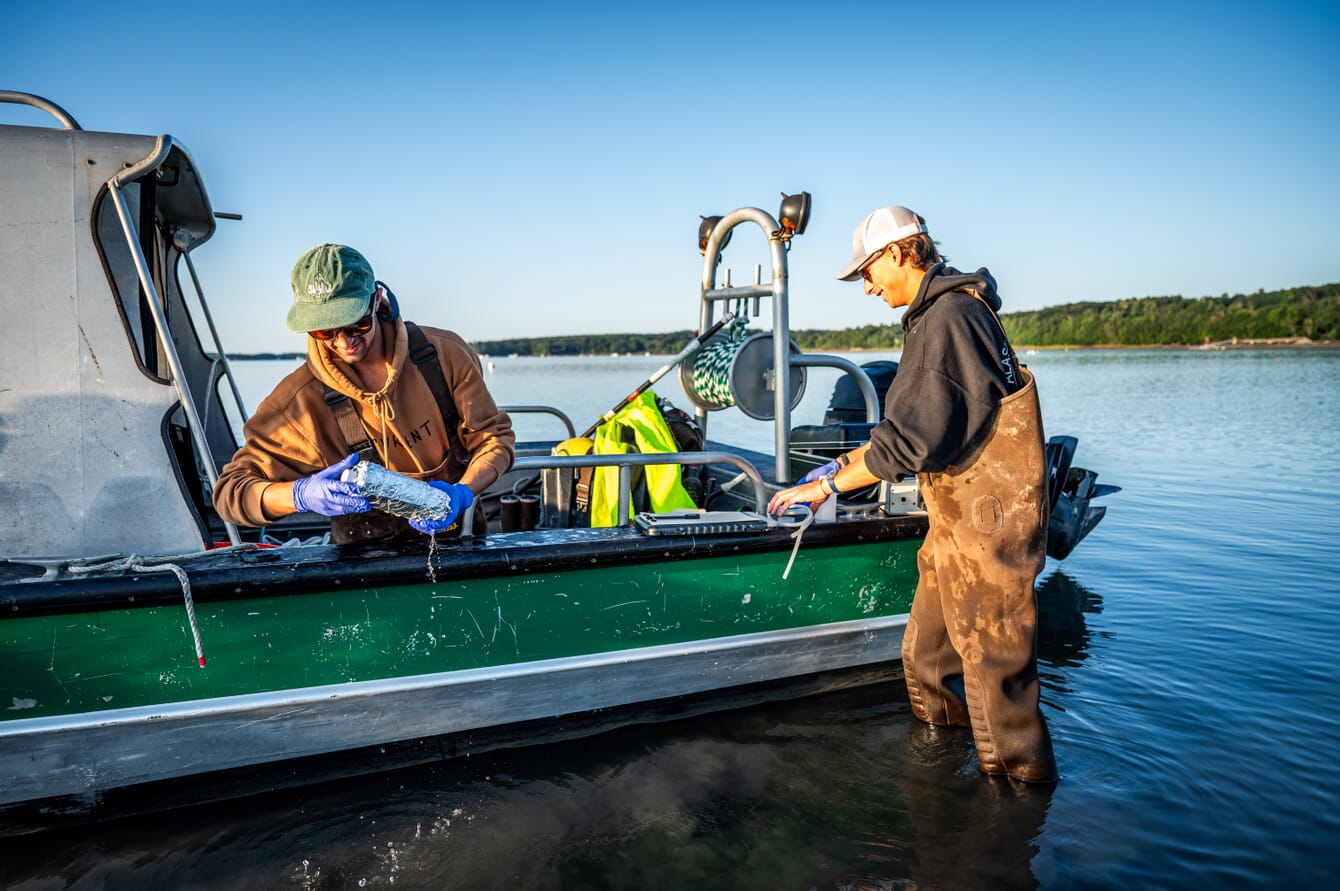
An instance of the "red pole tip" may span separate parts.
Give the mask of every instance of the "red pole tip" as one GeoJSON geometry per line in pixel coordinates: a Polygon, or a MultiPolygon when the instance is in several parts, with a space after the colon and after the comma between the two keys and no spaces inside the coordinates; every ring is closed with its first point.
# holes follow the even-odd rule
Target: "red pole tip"
{"type": "Polygon", "coordinates": [[[206,661],[205,657],[201,656],[198,661],[201,668],[205,667],[206,661]]]}

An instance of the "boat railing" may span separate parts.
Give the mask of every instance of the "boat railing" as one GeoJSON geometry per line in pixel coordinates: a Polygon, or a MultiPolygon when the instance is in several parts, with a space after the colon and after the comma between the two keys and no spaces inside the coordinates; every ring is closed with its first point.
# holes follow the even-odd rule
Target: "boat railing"
{"type": "Polygon", "coordinates": [[[246,420],[249,415],[230,363],[223,347],[190,252],[195,244],[194,238],[185,228],[179,228],[173,235],[173,242],[186,263],[195,292],[197,301],[207,325],[215,351],[209,378],[211,382],[217,379],[216,372],[221,370],[222,376],[226,378],[242,419],[246,420]]]}
{"type": "MultiPolygon", "coordinates": [[[[174,146],[171,136],[161,136],[153,154],[140,162],[123,170],[108,180],[107,185],[159,339],[159,343],[172,374],[172,381],[210,487],[214,486],[218,478],[218,468],[206,437],[207,431],[189,387],[186,372],[169,325],[164,303],[154,282],[124,191],[127,186],[159,167],[167,158],[174,146]]],[[[237,525],[225,521],[224,525],[229,541],[235,545],[242,541],[237,525]]],[[[174,243],[186,233],[180,231],[174,234],[174,243]]]]}
{"type": "Polygon", "coordinates": [[[509,414],[537,413],[548,414],[558,418],[565,427],[567,432],[567,438],[576,437],[575,428],[570,418],[563,412],[555,407],[544,405],[499,405],[499,409],[509,414]]]}
{"type": "Polygon", "coordinates": [[[24,105],[36,108],[47,112],[57,119],[65,130],[78,130],[82,129],[75,119],[65,109],[53,102],[42,97],[20,91],[0,90],[0,103],[24,105]]]}
{"type": "MultiPolygon", "coordinates": [[[[847,372],[857,383],[866,405],[867,420],[872,424],[880,420],[881,410],[873,383],[861,366],[842,357],[792,352],[789,325],[789,278],[787,259],[791,238],[803,231],[808,213],[808,203],[799,221],[788,217],[788,202],[793,196],[784,196],[781,223],[769,213],[756,207],[740,208],[719,218],[704,218],[705,222],[716,221],[709,232],[700,231],[700,245],[704,260],[701,288],[699,330],[707,330],[713,323],[716,303],[750,302],[750,315],[760,316],[762,297],[772,297],[772,367],[769,373],[768,389],[772,391],[771,413],[774,426],[775,479],[782,483],[791,479],[790,460],[792,380],[793,370],[808,367],[833,367],[847,372]],[[767,240],[771,262],[771,281],[763,283],[761,266],[755,265],[753,285],[732,286],[729,268],[725,270],[723,283],[718,286],[717,273],[722,251],[730,239],[731,230],[744,223],[754,223],[762,230],[767,240]]],[[[705,435],[707,409],[700,405],[695,413],[705,435]]]]}
{"type": "Polygon", "coordinates": [[[723,464],[737,468],[753,486],[755,509],[760,514],[765,511],[768,497],[765,483],[758,469],[746,459],[726,451],[691,451],[670,453],[648,453],[528,456],[518,457],[512,466],[513,471],[543,471],[549,469],[576,469],[592,467],[618,467],[618,493],[617,526],[626,526],[630,524],[631,508],[632,468],[637,467],[672,465],[691,466],[723,464]]]}

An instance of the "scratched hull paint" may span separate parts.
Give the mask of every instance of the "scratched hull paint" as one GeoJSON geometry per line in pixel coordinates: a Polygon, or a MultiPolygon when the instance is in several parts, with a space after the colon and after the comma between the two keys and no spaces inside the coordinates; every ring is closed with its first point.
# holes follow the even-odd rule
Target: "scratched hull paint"
{"type": "Polygon", "coordinates": [[[825,686],[871,682],[871,667],[896,663],[907,611],[915,588],[917,539],[811,548],[782,581],[786,549],[637,564],[202,601],[195,610],[212,657],[199,668],[182,609],[168,604],[12,618],[0,624],[1,688],[11,707],[0,713],[0,769],[12,779],[0,792],[0,809],[47,799],[63,810],[94,808],[108,790],[411,740],[498,728],[784,682],[799,683],[838,671],[851,678],[825,686]]]}
{"type": "Polygon", "coordinates": [[[171,605],[7,620],[0,624],[0,652],[4,652],[0,721],[49,716],[502,665],[906,613],[915,585],[915,541],[835,548],[800,554],[787,581],[781,580],[786,551],[664,564],[357,589],[197,604],[196,610],[208,659],[206,669],[198,668],[183,608],[171,605]]]}

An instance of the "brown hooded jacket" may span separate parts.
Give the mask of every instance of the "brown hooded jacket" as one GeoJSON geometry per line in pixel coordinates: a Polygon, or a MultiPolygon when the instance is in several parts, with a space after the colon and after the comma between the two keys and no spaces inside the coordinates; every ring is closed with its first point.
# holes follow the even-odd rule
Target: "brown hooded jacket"
{"type": "Polygon", "coordinates": [[[375,394],[362,389],[350,366],[334,358],[319,342],[309,339],[307,361],[284,379],[260,405],[244,427],[245,443],[221,472],[212,497],[221,518],[242,525],[263,526],[282,518],[262,509],[262,495],[268,486],[309,476],[343,459],[350,451],[333,412],[323,399],[324,385],[351,398],[384,466],[418,479],[465,483],[478,493],[507,471],[515,457],[515,439],[509,416],[497,407],[485,384],[478,356],[455,332],[419,326],[436,351],[447,385],[459,414],[459,424],[449,435],[458,438],[471,458],[465,467],[448,460],[450,444],[437,403],[426,381],[408,358],[408,337],[403,319],[379,320],[390,358],[387,384],[375,394]]]}

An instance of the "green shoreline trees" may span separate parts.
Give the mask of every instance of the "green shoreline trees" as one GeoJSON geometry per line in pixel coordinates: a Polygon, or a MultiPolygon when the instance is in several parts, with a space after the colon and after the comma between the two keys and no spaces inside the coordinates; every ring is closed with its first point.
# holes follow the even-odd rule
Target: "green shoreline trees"
{"type": "MultiPolygon", "coordinates": [[[[1038,310],[1002,314],[1002,320],[1013,342],[1021,347],[1198,345],[1210,341],[1305,338],[1315,341],[1340,341],[1340,283],[1243,295],[1191,298],[1165,296],[1067,304],[1038,310]]],[[[493,355],[598,355],[638,353],[674,354],[692,338],[692,332],[685,330],[660,334],[594,334],[482,341],[472,344],[479,353],[493,355]]],[[[794,330],[791,337],[805,350],[854,350],[899,349],[902,344],[901,325],[895,323],[834,330],[794,330]]]]}
{"type": "MultiPolygon", "coordinates": [[[[1037,310],[1002,314],[1002,321],[1013,343],[1021,348],[1091,346],[1188,346],[1218,341],[1305,338],[1314,341],[1340,341],[1340,283],[1243,294],[1193,298],[1166,296],[1066,304],[1037,310]]],[[[471,344],[480,354],[540,356],[631,354],[675,354],[689,342],[694,332],[686,330],[656,334],[591,334],[478,341],[471,344]]],[[[902,327],[897,323],[832,330],[794,330],[791,337],[802,349],[816,351],[901,349],[902,327]]],[[[297,354],[238,355],[238,358],[292,358],[297,354]]]]}

